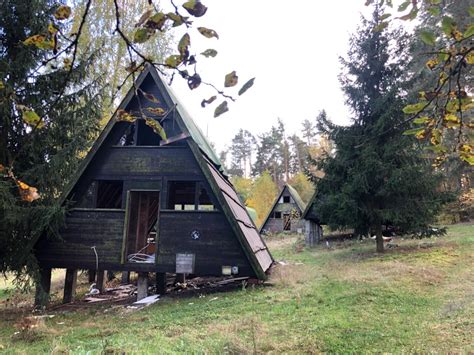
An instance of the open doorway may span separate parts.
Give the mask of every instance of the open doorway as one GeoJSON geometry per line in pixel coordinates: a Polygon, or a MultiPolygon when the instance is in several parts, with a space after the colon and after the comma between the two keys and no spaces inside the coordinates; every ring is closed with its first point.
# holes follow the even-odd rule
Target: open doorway
{"type": "Polygon", "coordinates": [[[159,201],[159,191],[129,191],[127,209],[127,226],[125,238],[125,260],[128,262],[135,262],[154,263],[156,250],[156,227],[158,219],[159,201]]]}
{"type": "Polygon", "coordinates": [[[290,231],[291,229],[291,219],[290,214],[284,214],[283,217],[283,230],[286,231],[290,231]]]}

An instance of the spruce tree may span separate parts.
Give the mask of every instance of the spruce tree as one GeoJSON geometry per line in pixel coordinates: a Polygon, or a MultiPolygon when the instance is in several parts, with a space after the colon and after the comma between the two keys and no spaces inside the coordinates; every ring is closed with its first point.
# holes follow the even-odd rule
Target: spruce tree
{"type": "Polygon", "coordinates": [[[354,228],[359,234],[376,233],[377,251],[383,252],[382,226],[386,224],[395,225],[407,231],[425,226],[433,219],[441,204],[440,196],[436,192],[436,178],[431,172],[430,164],[422,158],[412,139],[401,134],[407,128],[403,125],[404,87],[405,64],[407,61],[406,36],[398,30],[374,30],[379,26],[381,10],[376,6],[371,20],[362,18],[362,23],[356,34],[351,38],[347,59],[341,59],[344,69],[340,77],[342,88],[346,96],[346,102],[352,111],[352,125],[345,127],[334,125],[327,118],[319,117],[318,129],[336,144],[336,152],[334,156],[328,156],[317,166],[325,172],[324,178],[312,177],[316,184],[317,194],[315,211],[322,221],[333,228],[354,228]]]}
{"type": "Polygon", "coordinates": [[[26,38],[47,28],[56,3],[48,0],[35,0],[29,1],[10,0],[0,2],[0,78],[3,84],[0,90],[0,266],[0,272],[14,272],[18,275],[33,274],[37,267],[34,256],[34,244],[40,236],[55,237],[61,225],[64,211],[57,200],[71,176],[77,169],[80,160],[97,134],[101,110],[100,84],[86,75],[93,56],[77,58],[76,63],[71,70],[62,63],[51,63],[44,65],[46,52],[33,46],[27,46],[22,43],[26,38]],[[20,192],[20,181],[38,189],[40,198],[32,202],[25,201],[20,192]],[[29,123],[21,113],[30,108],[39,116],[44,118],[41,125],[29,123]]]}

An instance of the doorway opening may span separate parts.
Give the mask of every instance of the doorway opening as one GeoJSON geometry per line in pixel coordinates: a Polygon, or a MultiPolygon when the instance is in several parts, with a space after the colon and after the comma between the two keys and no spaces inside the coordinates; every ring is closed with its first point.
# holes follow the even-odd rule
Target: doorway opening
{"type": "Polygon", "coordinates": [[[129,262],[154,263],[156,252],[156,230],[158,218],[159,204],[159,191],[129,191],[127,209],[127,226],[125,238],[125,260],[129,262]]]}
{"type": "Polygon", "coordinates": [[[291,229],[291,218],[290,214],[284,214],[283,217],[283,230],[286,231],[290,231],[291,229]]]}

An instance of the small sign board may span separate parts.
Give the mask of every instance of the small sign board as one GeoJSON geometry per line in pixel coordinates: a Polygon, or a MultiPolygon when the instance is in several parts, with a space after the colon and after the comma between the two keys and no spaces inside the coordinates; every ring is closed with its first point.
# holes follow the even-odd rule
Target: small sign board
{"type": "Polygon", "coordinates": [[[195,273],[194,272],[195,254],[177,253],[176,256],[176,273],[189,274],[195,273]]]}

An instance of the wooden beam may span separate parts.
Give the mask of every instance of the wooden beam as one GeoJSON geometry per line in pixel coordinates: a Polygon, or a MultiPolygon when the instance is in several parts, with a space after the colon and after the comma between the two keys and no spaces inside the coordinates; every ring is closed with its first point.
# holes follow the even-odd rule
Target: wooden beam
{"type": "Polygon", "coordinates": [[[167,282],[166,273],[158,272],[156,274],[156,281],[157,293],[161,295],[165,294],[166,292],[166,284],[167,282]]]}
{"type": "Polygon", "coordinates": [[[77,269],[67,269],[66,271],[64,289],[63,300],[63,304],[67,303],[71,303],[74,300],[76,292],[77,278],[77,269]]]}
{"type": "Polygon", "coordinates": [[[90,283],[94,283],[96,279],[96,270],[90,269],[88,271],[88,282],[90,283]]]}
{"type": "Polygon", "coordinates": [[[51,282],[51,274],[52,268],[45,268],[41,267],[39,271],[39,279],[36,284],[35,303],[35,308],[45,308],[49,302],[51,282]]]}
{"type": "Polygon", "coordinates": [[[130,282],[130,272],[128,271],[122,271],[121,280],[121,284],[129,284],[130,282]]]}

